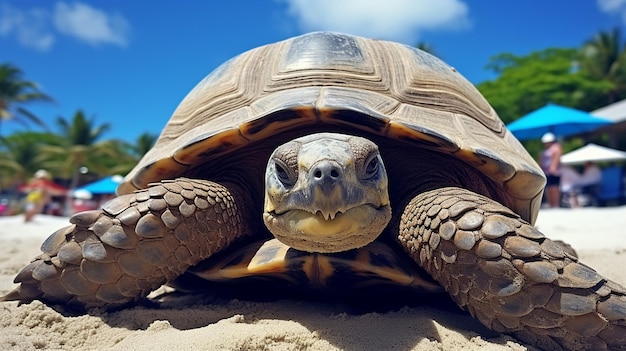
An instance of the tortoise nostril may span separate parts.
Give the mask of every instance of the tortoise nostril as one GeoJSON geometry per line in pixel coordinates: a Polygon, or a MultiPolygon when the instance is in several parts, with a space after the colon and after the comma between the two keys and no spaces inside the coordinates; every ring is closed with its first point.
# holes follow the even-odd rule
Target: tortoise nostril
{"type": "Polygon", "coordinates": [[[336,185],[340,183],[343,176],[343,171],[340,166],[340,165],[332,161],[324,160],[319,162],[315,165],[311,171],[311,175],[312,185],[320,188],[323,192],[328,193],[332,192],[336,185]]]}
{"type": "Polygon", "coordinates": [[[314,180],[331,179],[335,180],[341,177],[342,173],[343,173],[339,166],[335,162],[325,161],[321,161],[313,168],[312,172],[314,180]]]}

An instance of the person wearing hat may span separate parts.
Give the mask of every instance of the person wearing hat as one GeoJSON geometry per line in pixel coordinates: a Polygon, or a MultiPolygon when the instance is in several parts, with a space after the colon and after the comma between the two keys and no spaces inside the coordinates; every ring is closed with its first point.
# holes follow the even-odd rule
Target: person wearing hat
{"type": "Polygon", "coordinates": [[[24,208],[24,222],[31,222],[33,218],[36,214],[41,213],[44,207],[50,200],[50,195],[46,187],[46,181],[50,181],[51,177],[49,173],[45,170],[41,169],[34,174],[34,179],[29,183],[28,187],[29,191],[26,197],[26,204],[24,208]]]}
{"type": "Polygon", "coordinates": [[[543,135],[541,139],[545,149],[539,154],[539,163],[545,174],[547,179],[546,188],[546,199],[549,207],[559,207],[560,199],[560,187],[561,167],[560,158],[562,154],[562,150],[561,146],[557,141],[555,135],[549,132],[543,135]]]}

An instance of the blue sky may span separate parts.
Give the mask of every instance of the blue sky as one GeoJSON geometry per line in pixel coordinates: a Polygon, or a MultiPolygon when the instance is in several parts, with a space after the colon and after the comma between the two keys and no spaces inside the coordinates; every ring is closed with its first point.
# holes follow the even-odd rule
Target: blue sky
{"type": "MultiPolygon", "coordinates": [[[[113,126],[104,138],[119,138],[131,141],[144,132],[159,133],[180,101],[193,86],[225,60],[251,48],[315,30],[332,30],[402,42],[411,45],[423,40],[433,46],[437,54],[475,84],[495,77],[484,68],[492,56],[504,52],[523,55],[550,47],[578,47],[599,31],[607,31],[626,24],[626,0],[538,0],[516,1],[488,0],[304,0],[144,1],[136,0],[68,1],[0,0],[0,63],[9,62],[24,70],[26,80],[38,81],[42,90],[56,99],[52,104],[35,103],[25,106],[55,130],[55,120],[59,115],[70,119],[79,108],[99,123],[109,123],[113,126]]],[[[2,125],[3,134],[25,128],[14,121],[2,125]]]]}

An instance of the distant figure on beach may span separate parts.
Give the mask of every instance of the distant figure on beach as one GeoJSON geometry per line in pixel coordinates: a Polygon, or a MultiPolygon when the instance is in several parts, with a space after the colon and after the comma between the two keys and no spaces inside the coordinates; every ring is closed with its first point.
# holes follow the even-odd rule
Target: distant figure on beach
{"type": "Polygon", "coordinates": [[[581,178],[581,174],[575,169],[569,166],[564,166],[561,168],[560,187],[560,192],[566,196],[572,196],[575,194],[576,188],[579,183],[581,178]]]}
{"type": "Polygon", "coordinates": [[[26,199],[26,204],[24,208],[24,222],[30,222],[36,214],[41,213],[46,204],[49,202],[51,197],[45,185],[47,180],[50,180],[50,175],[47,171],[42,169],[37,171],[28,187],[29,189],[26,199]]]}
{"type": "Polygon", "coordinates": [[[564,165],[561,169],[560,190],[564,197],[564,201],[566,201],[569,206],[573,208],[582,206],[578,195],[596,197],[597,188],[602,180],[602,172],[596,164],[590,161],[589,161],[584,164],[583,174],[579,174],[575,169],[564,165]]]}
{"type": "Polygon", "coordinates": [[[0,202],[0,216],[7,214],[9,211],[9,201],[6,199],[1,199],[0,202]]]}
{"type": "Polygon", "coordinates": [[[541,139],[545,149],[539,154],[539,163],[545,174],[547,179],[546,188],[546,196],[549,207],[559,207],[560,199],[560,189],[559,189],[561,174],[561,167],[560,158],[562,154],[562,149],[560,144],[558,143],[554,134],[548,132],[543,135],[541,139]]]}
{"type": "Polygon", "coordinates": [[[584,165],[584,170],[580,179],[577,185],[581,187],[596,186],[601,182],[602,178],[602,172],[600,168],[594,163],[588,160],[584,165]]]}

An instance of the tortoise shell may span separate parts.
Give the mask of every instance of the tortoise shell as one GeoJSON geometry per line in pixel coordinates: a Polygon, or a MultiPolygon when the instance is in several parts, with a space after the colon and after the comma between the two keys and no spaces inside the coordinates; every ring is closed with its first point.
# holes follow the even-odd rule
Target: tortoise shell
{"type": "Polygon", "coordinates": [[[182,101],[165,127],[155,145],[126,177],[118,189],[119,195],[146,187],[151,182],[186,175],[189,169],[198,164],[228,162],[225,156],[254,142],[270,140],[277,134],[289,131],[296,135],[303,135],[320,126],[336,126],[356,134],[372,134],[402,143],[409,143],[458,158],[491,179],[508,197],[507,205],[532,224],[537,217],[545,181],[543,172],[523,147],[506,128],[493,109],[476,88],[453,68],[428,53],[402,44],[328,32],[315,32],[250,50],[224,63],[200,82],[182,101]]]}

